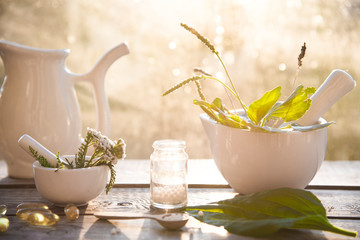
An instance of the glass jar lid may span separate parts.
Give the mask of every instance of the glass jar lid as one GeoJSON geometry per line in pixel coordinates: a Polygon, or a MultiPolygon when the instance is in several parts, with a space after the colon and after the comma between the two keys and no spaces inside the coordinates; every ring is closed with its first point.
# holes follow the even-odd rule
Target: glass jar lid
{"type": "Polygon", "coordinates": [[[175,150],[184,149],[186,145],[185,141],[181,140],[167,139],[163,139],[165,140],[158,140],[153,143],[153,145],[152,145],[154,149],[166,149],[171,150],[171,149],[175,150]]]}

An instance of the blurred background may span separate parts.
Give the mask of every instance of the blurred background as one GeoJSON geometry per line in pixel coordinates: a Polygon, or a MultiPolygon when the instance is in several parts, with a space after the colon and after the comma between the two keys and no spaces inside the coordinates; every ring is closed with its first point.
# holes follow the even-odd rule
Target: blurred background
{"type": "MultiPolygon", "coordinates": [[[[209,38],[220,52],[242,99],[248,104],[262,96],[264,92],[281,85],[284,98],[291,92],[297,66],[297,58],[303,43],[307,43],[307,50],[302,69],[295,83],[318,88],[334,68],[348,71],[356,81],[360,76],[360,0],[275,0],[271,1],[263,0],[114,0],[0,0],[0,39],[40,48],[60,49],[69,48],[71,52],[66,63],[68,68],[75,73],[86,73],[105,52],[123,41],[127,41],[131,53],[115,62],[106,75],[106,89],[110,103],[112,122],[112,139],[123,138],[127,144],[127,158],[148,159],[152,151],[152,142],[158,139],[172,138],[185,140],[190,158],[211,158],[209,144],[199,119],[200,109],[191,103],[197,96],[196,87],[189,85],[166,97],[160,96],[163,92],[180,81],[192,76],[194,67],[201,67],[210,73],[226,80],[220,64],[212,53],[195,37],[180,27],[180,22],[190,25],[209,38]]],[[[324,118],[337,122],[329,128],[326,160],[345,160],[360,159],[360,111],[359,107],[360,91],[359,85],[330,109],[324,118]]],[[[89,127],[95,127],[95,111],[91,88],[86,84],[77,84],[76,88],[83,118],[83,133],[89,127]]],[[[210,100],[218,96],[227,99],[224,88],[217,83],[207,81],[202,84],[204,92],[210,100]]],[[[4,67],[0,59],[0,85],[4,77],[4,67]]]]}

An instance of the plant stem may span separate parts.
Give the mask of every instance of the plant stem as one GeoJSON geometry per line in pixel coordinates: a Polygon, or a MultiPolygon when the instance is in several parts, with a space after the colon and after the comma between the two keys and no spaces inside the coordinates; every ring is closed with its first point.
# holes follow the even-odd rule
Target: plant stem
{"type": "Polygon", "coordinates": [[[234,95],[234,96],[240,103],[242,107],[245,111],[247,111],[247,107],[242,101],[237,93],[235,89],[234,90],[232,89],[226,84],[222,81],[217,78],[209,76],[202,76],[203,79],[211,79],[216,81],[223,85],[228,91],[230,91],[231,94],[234,95]]]}
{"type": "Polygon", "coordinates": [[[219,60],[225,72],[227,77],[229,80],[233,90],[232,93],[238,100],[245,112],[247,112],[247,108],[246,104],[242,101],[240,97],[232,80],[224,63],[218,52],[215,52],[215,54],[219,60]]]}
{"type": "MultiPolygon", "coordinates": [[[[202,42],[216,55],[225,71],[228,78],[231,84],[232,88],[232,89],[231,93],[237,98],[245,112],[247,112],[247,107],[240,98],[238,93],[232,80],[229,74],[225,65],[220,56],[218,51],[216,50],[214,45],[205,37],[201,34],[195,29],[183,23],[180,23],[180,25],[188,31],[193,34],[202,42]]],[[[226,84],[222,83],[226,88],[230,90],[230,89],[226,84]]],[[[163,94],[164,95],[168,94],[167,93],[163,94]]]]}

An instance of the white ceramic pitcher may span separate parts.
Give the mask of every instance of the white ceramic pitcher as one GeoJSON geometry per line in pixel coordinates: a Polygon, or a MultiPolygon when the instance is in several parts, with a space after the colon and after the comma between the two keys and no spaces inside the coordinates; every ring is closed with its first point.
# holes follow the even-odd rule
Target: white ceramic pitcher
{"type": "Polygon", "coordinates": [[[75,154],[81,142],[81,122],[80,111],[73,84],[78,81],[88,81],[93,85],[97,115],[97,129],[107,136],[110,132],[110,113],[106,95],[104,89],[104,79],[106,72],[112,63],[120,57],[129,53],[127,44],[123,43],[108,51],[87,74],[73,74],[65,67],[65,60],[70,50],[49,50],[33,48],[6,41],[0,41],[0,57],[2,58],[5,70],[5,78],[0,90],[0,158],[6,160],[8,167],[8,176],[19,178],[32,178],[32,164],[35,160],[18,146],[17,141],[22,134],[28,134],[36,139],[53,152],[59,152],[63,154],[75,154]]]}

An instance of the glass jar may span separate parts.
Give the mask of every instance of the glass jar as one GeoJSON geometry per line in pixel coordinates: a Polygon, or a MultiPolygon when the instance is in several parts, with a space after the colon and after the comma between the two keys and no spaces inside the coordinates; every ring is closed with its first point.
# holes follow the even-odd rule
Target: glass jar
{"type": "Polygon", "coordinates": [[[158,140],[153,143],[154,152],[150,155],[150,202],[153,207],[163,209],[173,209],[185,207],[187,203],[187,194],[188,190],[187,179],[187,166],[188,156],[185,150],[185,141],[177,140],[158,140]]]}

